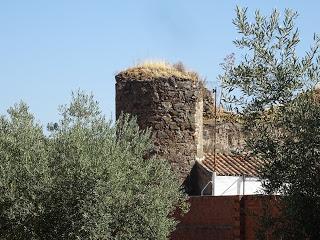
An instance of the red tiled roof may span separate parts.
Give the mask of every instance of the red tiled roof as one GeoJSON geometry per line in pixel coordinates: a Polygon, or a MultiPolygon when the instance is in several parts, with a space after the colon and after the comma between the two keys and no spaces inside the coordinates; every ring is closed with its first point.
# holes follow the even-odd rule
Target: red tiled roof
{"type": "MultiPolygon", "coordinates": [[[[217,175],[224,176],[257,176],[259,169],[263,166],[263,161],[260,159],[245,156],[241,155],[236,155],[217,153],[216,156],[216,169],[217,175]]],[[[205,158],[201,163],[210,170],[214,172],[214,154],[209,153],[205,153],[205,158]]]]}

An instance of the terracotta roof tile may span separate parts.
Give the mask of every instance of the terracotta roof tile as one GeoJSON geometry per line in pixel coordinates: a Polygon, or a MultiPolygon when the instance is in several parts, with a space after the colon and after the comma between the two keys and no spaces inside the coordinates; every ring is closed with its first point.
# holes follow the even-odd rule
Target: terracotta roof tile
{"type": "MultiPolygon", "coordinates": [[[[259,170],[263,165],[263,161],[260,159],[258,159],[241,155],[236,155],[217,153],[216,156],[216,169],[217,175],[224,176],[257,176],[259,170]]],[[[209,169],[209,170],[214,171],[214,155],[210,153],[205,153],[205,159],[201,163],[209,169]]]]}

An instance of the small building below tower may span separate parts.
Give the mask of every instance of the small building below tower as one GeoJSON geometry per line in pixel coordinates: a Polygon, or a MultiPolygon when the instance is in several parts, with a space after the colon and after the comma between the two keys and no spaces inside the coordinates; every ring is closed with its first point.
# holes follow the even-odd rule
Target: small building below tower
{"type": "Polygon", "coordinates": [[[192,191],[189,195],[212,195],[216,196],[237,195],[245,195],[262,194],[262,187],[260,179],[258,177],[258,171],[263,165],[263,161],[259,159],[254,159],[254,158],[241,155],[221,153],[217,153],[215,158],[212,153],[205,153],[205,157],[203,161],[198,161],[192,170],[191,174],[192,184],[192,191]]]}

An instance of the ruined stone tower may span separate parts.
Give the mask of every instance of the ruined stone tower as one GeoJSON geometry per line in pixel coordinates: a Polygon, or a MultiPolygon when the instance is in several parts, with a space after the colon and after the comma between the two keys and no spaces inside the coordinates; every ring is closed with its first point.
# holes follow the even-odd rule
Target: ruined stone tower
{"type": "Polygon", "coordinates": [[[164,63],[151,63],[133,67],[121,72],[115,76],[116,80],[116,116],[118,117],[121,112],[128,113],[136,116],[139,127],[143,129],[148,127],[152,127],[153,140],[155,147],[155,151],[161,156],[169,161],[174,171],[178,173],[180,177],[180,181],[183,182],[189,173],[195,161],[203,158],[203,124],[202,119],[203,107],[202,90],[203,86],[197,74],[186,71],[182,68],[164,63]]]}

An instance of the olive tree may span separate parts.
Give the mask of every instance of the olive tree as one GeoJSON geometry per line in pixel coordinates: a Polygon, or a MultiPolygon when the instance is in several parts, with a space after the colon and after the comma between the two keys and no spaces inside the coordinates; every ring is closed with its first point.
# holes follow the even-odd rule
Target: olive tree
{"type": "Polygon", "coordinates": [[[20,103],[7,110],[9,115],[0,117],[0,239],[36,239],[37,223],[41,220],[41,216],[45,209],[44,202],[50,191],[52,183],[52,178],[49,167],[49,155],[47,146],[47,140],[40,125],[36,123],[33,116],[29,111],[26,103],[20,103]]]}
{"type": "Polygon", "coordinates": [[[224,100],[234,106],[237,105],[237,109],[243,123],[243,131],[246,138],[246,150],[265,160],[265,165],[260,174],[266,193],[282,194],[284,207],[280,221],[273,224],[279,228],[273,231],[282,239],[319,239],[320,233],[317,223],[319,223],[320,187],[320,148],[319,144],[320,108],[315,87],[319,79],[319,53],[320,39],[314,34],[314,42],[310,49],[302,56],[297,53],[297,48],[300,41],[299,34],[294,22],[298,14],[290,10],[285,10],[282,20],[278,11],[274,10],[269,17],[263,16],[260,11],[256,11],[253,23],[248,20],[247,9],[238,7],[236,11],[236,17],[233,21],[241,37],[233,42],[244,54],[236,61],[234,55],[230,55],[223,64],[224,74],[220,76],[225,92],[230,93],[224,100]]]}
{"type": "MultiPolygon", "coordinates": [[[[50,132],[46,137],[38,125],[30,125],[31,131],[22,126],[18,132],[27,136],[25,140],[17,135],[14,141],[18,144],[12,151],[6,147],[7,143],[1,144],[1,153],[6,156],[6,162],[0,165],[9,169],[15,169],[15,161],[21,162],[28,173],[35,171],[38,175],[27,178],[21,176],[16,189],[11,189],[14,195],[6,197],[23,205],[18,208],[11,207],[9,200],[1,202],[0,212],[7,211],[8,217],[0,220],[0,232],[5,232],[7,228],[3,223],[19,226],[30,234],[26,235],[20,231],[11,239],[166,239],[177,223],[171,216],[177,207],[185,208],[185,201],[186,197],[180,190],[179,182],[167,162],[156,157],[146,157],[152,146],[150,139],[150,131],[140,131],[135,120],[123,114],[114,124],[102,115],[97,103],[91,96],[79,91],[74,93],[70,104],[60,107],[61,120],[57,123],[47,125],[50,132]],[[31,152],[30,163],[21,158],[20,152],[25,149],[31,152]],[[20,197],[36,191],[35,196],[22,202],[20,197]],[[33,217],[29,222],[25,221],[24,215],[33,217]],[[14,215],[16,222],[12,221],[11,211],[14,215]],[[31,189],[25,189],[26,184],[31,189]]],[[[20,169],[7,176],[7,183],[3,180],[5,176],[0,175],[3,190],[1,194],[8,194],[12,181],[20,176],[20,169]]],[[[3,120],[3,124],[9,131],[2,134],[4,139],[9,138],[12,131],[23,123],[23,116],[17,114],[15,122],[9,125],[3,120]]]]}

